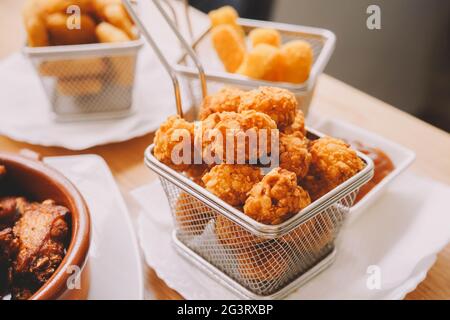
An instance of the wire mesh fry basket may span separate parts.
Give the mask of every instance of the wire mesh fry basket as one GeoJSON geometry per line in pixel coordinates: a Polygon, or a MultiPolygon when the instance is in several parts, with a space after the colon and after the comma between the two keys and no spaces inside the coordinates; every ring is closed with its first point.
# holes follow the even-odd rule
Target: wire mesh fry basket
{"type": "Polygon", "coordinates": [[[137,55],[143,44],[143,40],[139,39],[133,41],[107,44],[103,43],[63,46],[35,47],[24,47],[23,52],[31,61],[40,79],[56,119],[62,121],[108,119],[126,116],[131,112],[137,55]]]}
{"type": "MultiPolygon", "coordinates": [[[[370,158],[361,153],[357,153],[366,165],[361,171],[283,223],[276,225],[265,225],[254,220],[235,207],[231,206],[185,176],[162,163],[153,156],[153,144],[145,152],[145,164],[158,175],[169,202],[175,226],[173,242],[180,253],[207,273],[245,298],[266,299],[282,298],[331,264],[335,254],[335,240],[360,187],[373,177],[373,163],[370,158]]],[[[183,116],[183,111],[180,91],[179,72],[167,60],[134,11],[128,0],[124,0],[124,4],[145,38],[153,48],[172,79],[178,115],[183,116]]],[[[201,88],[201,96],[205,97],[208,84],[206,75],[198,57],[192,48],[178,31],[162,8],[158,0],[153,0],[178,38],[197,69],[192,75],[197,77],[201,88]]],[[[312,141],[323,135],[309,128],[308,136],[312,141]]]]}

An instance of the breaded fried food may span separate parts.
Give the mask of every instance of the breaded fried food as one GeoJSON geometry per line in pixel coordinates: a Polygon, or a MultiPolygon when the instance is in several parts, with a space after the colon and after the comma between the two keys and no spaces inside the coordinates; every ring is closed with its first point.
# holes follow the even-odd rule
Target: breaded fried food
{"type": "Polygon", "coordinates": [[[185,175],[197,184],[201,186],[205,186],[202,180],[202,178],[209,170],[210,169],[208,165],[202,164],[194,164],[190,166],[184,171],[185,175]]]}
{"type": "Polygon", "coordinates": [[[239,108],[240,112],[247,110],[253,110],[267,114],[275,121],[279,129],[282,130],[293,123],[295,118],[298,104],[294,95],[289,90],[273,87],[259,87],[258,89],[252,90],[245,93],[241,98],[241,102],[239,108]]]}
{"type": "Polygon", "coordinates": [[[239,267],[239,271],[242,277],[248,281],[254,282],[255,281],[271,281],[283,277],[289,270],[289,261],[288,250],[282,248],[278,245],[268,254],[267,243],[259,244],[245,250],[241,253],[238,253],[236,257],[239,267]]]}
{"type": "Polygon", "coordinates": [[[303,83],[308,79],[311,68],[313,63],[314,55],[311,46],[308,42],[301,40],[294,40],[285,44],[281,47],[281,51],[283,58],[283,66],[282,77],[281,81],[293,83],[303,83]]]}
{"type": "Polygon", "coordinates": [[[225,24],[214,27],[211,31],[211,37],[213,45],[219,57],[224,65],[227,72],[234,73],[239,67],[242,63],[244,59],[246,53],[246,49],[244,44],[238,32],[232,25],[225,24]]]}
{"type": "Polygon", "coordinates": [[[213,113],[202,122],[202,133],[203,159],[208,165],[212,162],[224,161],[226,163],[246,163],[249,161],[255,161],[269,155],[271,150],[271,138],[273,134],[277,135],[278,133],[275,122],[266,114],[252,110],[248,110],[240,113],[232,112],[213,113]]]}
{"type": "Polygon", "coordinates": [[[46,46],[50,45],[48,33],[46,28],[45,21],[41,18],[37,16],[34,16],[24,20],[25,27],[27,34],[27,42],[28,46],[33,47],[39,47],[46,46]]]}
{"type": "Polygon", "coordinates": [[[103,82],[99,78],[93,77],[82,77],[80,78],[60,78],[57,80],[56,89],[59,94],[66,96],[84,96],[97,94],[101,92],[103,87],[103,82]]]}
{"type": "Polygon", "coordinates": [[[105,14],[104,12],[107,6],[108,7],[110,5],[122,5],[122,1],[120,0],[90,0],[92,3],[93,8],[95,13],[98,18],[102,20],[106,20],[105,14]]]}
{"type": "Polygon", "coordinates": [[[269,225],[274,225],[279,224],[286,220],[310,204],[311,200],[308,194],[304,189],[297,185],[297,178],[295,173],[289,171],[281,168],[275,168],[270,172],[257,184],[250,190],[249,195],[245,203],[244,208],[245,214],[257,221],[269,225]]]}
{"type": "Polygon", "coordinates": [[[16,197],[0,197],[0,229],[5,226],[10,226],[18,219],[17,204],[16,197]]]}
{"type": "Polygon", "coordinates": [[[202,233],[206,225],[214,216],[213,211],[203,204],[203,203],[192,196],[184,192],[181,192],[178,198],[175,208],[175,216],[178,226],[184,231],[191,234],[198,235],[202,233]]]}
{"type": "Polygon", "coordinates": [[[237,32],[242,42],[244,42],[245,33],[241,26],[237,23],[238,15],[237,11],[233,7],[229,6],[225,6],[218,9],[210,11],[208,15],[210,19],[211,25],[213,28],[221,25],[229,25],[233,27],[237,32]]]}
{"type": "Polygon", "coordinates": [[[122,30],[116,27],[109,23],[105,22],[100,22],[95,29],[95,33],[98,39],[101,43],[126,42],[131,40],[127,34],[122,30]]]}
{"type": "Polygon", "coordinates": [[[311,155],[308,150],[308,141],[300,134],[293,134],[291,135],[281,134],[280,137],[279,159],[281,168],[288,170],[295,173],[298,180],[306,176],[308,172],[311,161],[311,155]]]}
{"type": "Polygon", "coordinates": [[[227,218],[219,214],[215,220],[215,232],[221,244],[227,247],[234,249],[240,249],[253,246],[254,245],[266,241],[264,238],[255,236],[234,222],[227,218]]]}
{"type": "Polygon", "coordinates": [[[256,79],[271,81],[278,81],[280,77],[280,73],[282,70],[281,64],[283,63],[283,58],[279,49],[269,44],[263,43],[259,44],[246,54],[244,59],[236,73],[256,79]]]}
{"type": "Polygon", "coordinates": [[[126,33],[130,39],[136,39],[137,33],[133,24],[131,20],[130,20],[126,11],[122,4],[110,4],[105,7],[103,11],[105,20],[111,24],[122,30],[126,32],[126,33]]]}
{"type": "Polygon", "coordinates": [[[93,77],[100,76],[107,71],[107,65],[103,59],[99,58],[82,58],[80,59],[57,60],[51,61],[44,61],[40,64],[38,68],[40,75],[45,76],[49,76],[61,78],[76,78],[84,76],[87,77],[93,77]]]}
{"type": "Polygon", "coordinates": [[[80,29],[68,29],[67,22],[69,16],[64,13],[56,12],[46,16],[45,23],[50,38],[50,42],[54,45],[69,45],[93,43],[97,41],[95,31],[96,25],[94,21],[90,16],[83,14],[80,17],[80,29]]]}
{"type": "Polygon", "coordinates": [[[251,41],[253,47],[255,47],[260,44],[266,44],[279,48],[281,44],[281,36],[280,34],[277,30],[269,28],[255,28],[249,33],[249,37],[251,41]]]}
{"type": "Polygon", "coordinates": [[[364,168],[364,162],[359,158],[354,150],[346,143],[342,140],[330,137],[323,137],[310,143],[310,152],[312,157],[310,174],[301,184],[316,198],[323,195],[347,180],[364,168]]]}
{"type": "Polygon", "coordinates": [[[200,120],[204,120],[210,115],[217,112],[222,112],[226,111],[231,112],[237,112],[239,107],[241,95],[245,92],[239,89],[231,87],[224,87],[214,94],[206,96],[201,105],[200,117],[199,115],[200,120]]]}
{"type": "Polygon", "coordinates": [[[185,171],[193,164],[194,124],[186,121],[178,116],[171,116],[165,121],[155,133],[154,144],[155,144],[153,152],[155,157],[160,161],[178,171],[185,171]]]}
{"type": "Polygon", "coordinates": [[[233,206],[239,206],[244,204],[247,198],[247,194],[254,185],[260,181],[261,177],[261,173],[259,168],[246,165],[221,164],[214,167],[202,177],[206,189],[224,201],[233,206]]]}
{"type": "Polygon", "coordinates": [[[283,128],[282,133],[287,134],[300,134],[304,136],[306,136],[306,132],[305,123],[304,113],[299,109],[298,109],[295,116],[294,120],[292,124],[283,128]]]}

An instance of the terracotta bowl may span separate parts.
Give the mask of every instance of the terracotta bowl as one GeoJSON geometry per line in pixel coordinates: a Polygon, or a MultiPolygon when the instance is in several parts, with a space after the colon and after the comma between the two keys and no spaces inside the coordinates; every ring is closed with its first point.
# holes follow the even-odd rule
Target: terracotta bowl
{"type": "Polygon", "coordinates": [[[90,242],[90,220],[89,211],[84,200],[78,190],[61,174],[44,164],[39,160],[17,155],[0,152],[0,165],[5,165],[7,172],[6,176],[0,183],[0,195],[7,194],[24,196],[28,199],[35,201],[43,201],[47,199],[54,199],[56,203],[67,207],[71,213],[71,240],[65,257],[59,267],[52,276],[30,299],[35,300],[60,299],[86,299],[89,285],[87,261],[90,242]]]}

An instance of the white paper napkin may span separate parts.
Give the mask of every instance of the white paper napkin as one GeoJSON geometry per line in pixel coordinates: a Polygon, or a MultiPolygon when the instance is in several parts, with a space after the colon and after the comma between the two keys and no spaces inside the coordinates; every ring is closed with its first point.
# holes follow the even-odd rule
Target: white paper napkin
{"type": "MultiPolygon", "coordinates": [[[[337,243],[337,258],[334,264],[314,279],[289,296],[288,299],[401,299],[424,279],[429,268],[433,265],[437,254],[450,240],[450,218],[447,201],[450,197],[450,188],[439,183],[407,173],[393,183],[379,202],[362,214],[360,218],[350,225],[344,226],[337,243]],[[367,282],[370,276],[368,266],[375,266],[380,271],[381,289],[368,289],[367,282]]],[[[168,285],[188,299],[237,299],[236,295],[204,274],[177,254],[171,244],[171,233],[173,228],[167,200],[159,182],[154,182],[133,191],[132,195],[142,207],[142,212],[139,218],[139,237],[146,261],[168,285]]]]}
{"type": "MultiPolygon", "coordinates": [[[[131,116],[121,119],[96,121],[59,123],[54,121],[48,100],[36,73],[28,59],[20,53],[16,53],[0,62],[0,135],[4,135],[20,141],[47,146],[59,146],[74,150],[82,150],[93,146],[115,142],[125,141],[156,130],[161,122],[165,120],[168,115],[176,113],[174,94],[171,80],[150,47],[146,44],[141,51],[138,61],[133,103],[134,112],[131,116]]],[[[139,11],[151,32],[170,61],[174,61],[181,53],[179,43],[161,16],[151,5],[149,0],[141,3],[139,11]]],[[[196,19],[200,13],[192,10],[192,16],[195,23],[195,32],[200,32],[208,23],[207,19],[196,19]]],[[[179,3],[173,2],[179,15],[183,12],[179,3]]]]}

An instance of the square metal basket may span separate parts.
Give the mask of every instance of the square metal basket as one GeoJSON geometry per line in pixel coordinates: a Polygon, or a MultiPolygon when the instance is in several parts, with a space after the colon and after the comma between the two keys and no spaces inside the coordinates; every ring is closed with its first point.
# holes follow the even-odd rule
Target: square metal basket
{"type": "Polygon", "coordinates": [[[63,46],[31,47],[24,47],[23,52],[31,61],[40,79],[47,96],[56,119],[62,121],[107,119],[127,116],[131,112],[137,55],[143,44],[143,40],[139,39],[134,41],[107,44],[103,43],[63,46]]]}
{"type": "MultiPolygon", "coordinates": [[[[224,284],[245,298],[258,299],[274,299],[284,297],[332,263],[335,252],[335,240],[361,186],[373,177],[373,163],[369,157],[358,152],[358,156],[365,162],[366,166],[360,172],[305,208],[288,220],[278,225],[266,225],[258,222],[245,215],[242,211],[229,205],[182,174],[173,170],[156,159],[152,154],[153,145],[146,150],[145,161],[148,167],[158,174],[170,205],[175,226],[174,243],[183,256],[204,270],[215,279],[224,284]]],[[[308,133],[310,139],[316,139],[323,135],[309,128],[308,133]]]]}

